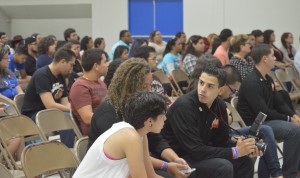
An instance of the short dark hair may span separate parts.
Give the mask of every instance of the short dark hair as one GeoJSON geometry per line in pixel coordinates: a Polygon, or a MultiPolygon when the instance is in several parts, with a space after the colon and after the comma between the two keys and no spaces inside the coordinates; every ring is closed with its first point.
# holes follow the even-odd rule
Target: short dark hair
{"type": "Polygon", "coordinates": [[[82,56],[82,69],[83,67],[84,71],[88,71],[92,70],[93,67],[95,63],[100,64],[102,59],[102,55],[104,54],[103,50],[97,48],[93,48],[93,49],[86,50],[82,56]]]}
{"type": "Polygon", "coordinates": [[[219,87],[219,88],[225,85],[226,81],[226,74],[225,70],[224,70],[221,68],[215,66],[211,64],[208,64],[203,70],[200,76],[204,73],[205,73],[212,76],[216,77],[218,79],[219,87]]]}
{"type": "Polygon", "coordinates": [[[120,41],[122,37],[124,37],[127,32],[130,32],[127,30],[121,30],[119,34],[119,39],[120,41]]]}
{"type": "Polygon", "coordinates": [[[142,45],[142,44],[146,43],[146,45],[148,45],[148,41],[146,39],[140,38],[139,39],[135,39],[133,42],[129,52],[129,56],[128,56],[129,58],[134,57],[134,55],[137,49],[139,49],[142,45]]]}
{"type": "Polygon", "coordinates": [[[28,55],[28,49],[24,44],[20,44],[15,50],[15,54],[24,55],[28,55]]]}
{"type": "Polygon", "coordinates": [[[259,64],[263,56],[267,56],[267,55],[271,54],[271,49],[273,48],[272,45],[268,44],[260,44],[255,46],[254,46],[251,52],[251,57],[252,57],[254,62],[256,63],[254,64],[259,64]]]}
{"type": "Polygon", "coordinates": [[[60,48],[59,50],[58,48],[58,52],[57,50],[54,56],[53,62],[56,63],[60,62],[63,59],[65,59],[66,62],[72,61],[71,60],[76,58],[76,57],[73,51],[69,49],[65,48],[60,48]]]}
{"type": "Polygon", "coordinates": [[[120,58],[125,50],[127,50],[129,53],[129,48],[125,46],[121,45],[119,46],[115,49],[115,50],[113,58],[114,59],[120,58]]]}
{"type": "Polygon", "coordinates": [[[0,32],[0,39],[3,35],[7,35],[6,34],[5,32],[0,32]]]}
{"type": "Polygon", "coordinates": [[[175,35],[175,37],[179,38],[184,34],[186,33],[183,32],[177,32],[175,35]]]}
{"type": "Polygon", "coordinates": [[[147,61],[148,61],[149,55],[151,52],[155,52],[153,53],[157,52],[154,50],[156,49],[150,46],[143,46],[139,48],[135,51],[135,52],[133,57],[140,58],[142,58],[146,60],[147,61]]]}
{"type": "Polygon", "coordinates": [[[220,33],[220,35],[218,36],[221,41],[224,42],[230,37],[233,35],[232,31],[229,29],[223,29],[220,33]]]}
{"type": "Polygon", "coordinates": [[[222,67],[224,68],[223,69],[226,73],[226,82],[227,84],[232,85],[236,83],[237,82],[241,82],[242,80],[240,74],[236,68],[232,65],[226,65],[222,67]]]}
{"type": "Polygon", "coordinates": [[[256,38],[260,36],[263,36],[263,32],[261,30],[257,29],[255,30],[254,30],[250,33],[256,38]]]}
{"type": "Polygon", "coordinates": [[[39,55],[43,54],[47,54],[49,46],[53,45],[54,43],[55,45],[55,41],[51,36],[47,36],[43,38],[42,38],[38,45],[38,51],[39,55]]]}
{"type": "Polygon", "coordinates": [[[64,44],[63,47],[69,49],[71,49],[73,45],[80,45],[80,43],[78,41],[74,40],[70,40],[70,41],[64,44]]]}
{"type": "Polygon", "coordinates": [[[139,129],[144,127],[144,123],[148,118],[152,118],[155,122],[156,121],[158,116],[165,113],[167,109],[165,100],[164,99],[161,95],[154,92],[137,92],[135,93],[129,97],[126,103],[124,111],[124,121],[128,122],[131,125],[136,129],[139,129]]]}
{"type": "Polygon", "coordinates": [[[70,28],[69,28],[65,30],[64,33],[64,37],[65,41],[69,41],[67,39],[70,37],[71,33],[77,32],[74,30],[76,29],[70,28]]]}
{"type": "Polygon", "coordinates": [[[99,46],[104,40],[104,38],[96,38],[94,42],[94,47],[97,48],[98,48],[98,44],[99,46]]]}

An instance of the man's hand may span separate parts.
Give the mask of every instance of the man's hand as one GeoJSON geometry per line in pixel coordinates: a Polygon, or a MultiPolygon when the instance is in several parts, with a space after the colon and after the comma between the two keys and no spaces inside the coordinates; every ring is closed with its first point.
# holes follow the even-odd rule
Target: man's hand
{"type": "Polygon", "coordinates": [[[257,148],[255,144],[255,139],[253,138],[249,138],[242,140],[244,139],[240,138],[237,141],[236,148],[237,146],[238,152],[238,156],[241,157],[254,153],[256,154],[256,150],[257,148]]]}
{"type": "Polygon", "coordinates": [[[171,162],[169,162],[168,165],[167,173],[168,171],[171,175],[172,174],[173,177],[178,178],[185,178],[189,176],[189,174],[185,174],[180,171],[180,170],[189,169],[189,166],[186,164],[182,164],[171,162]]]}
{"type": "Polygon", "coordinates": [[[54,97],[56,100],[61,98],[63,94],[64,89],[63,88],[59,88],[54,96],[54,97]]]}
{"type": "Polygon", "coordinates": [[[291,122],[299,126],[300,126],[300,119],[295,113],[291,118],[291,122]]]}

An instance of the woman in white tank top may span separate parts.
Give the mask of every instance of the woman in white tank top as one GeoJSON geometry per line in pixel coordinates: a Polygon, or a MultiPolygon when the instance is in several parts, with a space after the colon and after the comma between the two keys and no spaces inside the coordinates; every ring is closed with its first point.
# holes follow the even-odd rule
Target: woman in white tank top
{"type": "Polygon", "coordinates": [[[128,99],[124,111],[124,121],[114,124],[110,129],[105,132],[96,140],[87,153],[85,157],[74,174],[73,178],[125,178],[129,177],[134,178],[139,178],[154,177],[155,175],[153,167],[150,160],[148,146],[148,140],[146,134],[150,132],[159,133],[163,127],[165,119],[166,104],[162,96],[158,94],[150,92],[137,92],[128,99]]]}

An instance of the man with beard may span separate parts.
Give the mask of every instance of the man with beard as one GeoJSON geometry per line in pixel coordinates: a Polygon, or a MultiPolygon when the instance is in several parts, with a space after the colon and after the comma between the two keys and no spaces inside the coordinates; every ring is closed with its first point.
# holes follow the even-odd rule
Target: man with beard
{"type": "MultiPolygon", "coordinates": [[[[28,85],[27,90],[24,97],[24,103],[22,109],[22,114],[28,116],[35,122],[35,117],[38,112],[45,109],[55,108],[68,113],[70,112],[70,104],[67,97],[68,95],[67,91],[67,87],[65,83],[64,77],[68,76],[72,71],[75,60],[75,55],[72,51],[68,49],[62,48],[56,52],[52,63],[37,70],[32,77],[28,85]]],[[[61,137],[62,142],[66,144],[68,147],[72,147],[74,140],[70,139],[68,143],[64,142],[64,138],[61,137]]]]}
{"type": "Polygon", "coordinates": [[[25,63],[25,70],[27,75],[32,76],[36,70],[36,66],[37,50],[37,42],[35,37],[33,36],[25,39],[25,45],[26,45],[28,50],[28,54],[25,63]]]}

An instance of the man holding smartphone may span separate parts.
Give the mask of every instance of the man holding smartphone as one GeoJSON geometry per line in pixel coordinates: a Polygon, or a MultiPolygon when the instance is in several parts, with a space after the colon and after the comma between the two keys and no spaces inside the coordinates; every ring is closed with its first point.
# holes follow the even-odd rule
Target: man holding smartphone
{"type": "Polygon", "coordinates": [[[208,65],[200,75],[197,90],[192,91],[176,100],[174,104],[171,106],[166,115],[168,118],[162,131],[163,136],[178,155],[188,161],[191,168],[196,168],[196,171],[192,173],[190,177],[221,177],[228,178],[233,177],[248,178],[253,177],[254,172],[254,168],[250,158],[247,155],[259,156],[259,152],[255,144],[255,140],[252,138],[245,139],[239,138],[235,144],[231,139],[229,133],[227,112],[225,103],[218,96],[220,89],[226,83],[226,74],[223,69],[208,65]]]}

